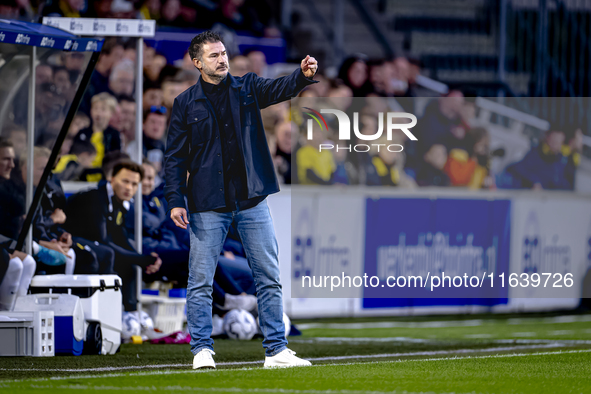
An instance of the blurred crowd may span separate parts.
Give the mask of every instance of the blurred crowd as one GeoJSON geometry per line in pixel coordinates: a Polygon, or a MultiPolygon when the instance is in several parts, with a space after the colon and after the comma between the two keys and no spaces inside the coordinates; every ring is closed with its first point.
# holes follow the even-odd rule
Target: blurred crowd
{"type": "MultiPolygon", "coordinates": [[[[27,120],[28,84],[24,81],[12,101],[0,135],[0,275],[0,310],[12,309],[17,295],[25,295],[33,274],[118,274],[123,280],[123,301],[126,313],[137,310],[137,296],[134,267],[141,267],[146,283],[167,283],[171,286],[187,287],[189,243],[187,231],[180,230],[171,222],[163,194],[162,174],[166,131],[175,96],[197,82],[199,75],[187,54],[179,68],[168,64],[164,57],[148,46],[144,47],[143,107],[137,108],[135,86],[136,49],[131,43],[107,38],[94,72],[54,163],[50,163],[51,154],[89,59],[89,54],[53,52],[35,68],[35,134],[33,168],[33,189],[37,188],[47,166],[52,169],[39,205],[33,216],[33,255],[20,252],[8,253],[19,237],[28,209],[26,205],[27,171],[27,120]],[[140,183],[142,187],[142,253],[138,253],[134,239],[134,195],[140,183]],[[66,198],[61,181],[95,182],[98,187],[82,191],[66,198]],[[136,113],[142,113],[142,147],[135,140],[136,113]],[[131,160],[139,149],[142,153],[141,165],[131,160]]],[[[229,309],[256,310],[255,286],[239,236],[232,231],[226,241],[216,269],[213,296],[215,314],[222,315],[229,309]]],[[[268,71],[264,55],[257,50],[233,58],[231,62],[235,75],[255,71],[262,74],[268,71]]]]}
{"type": "Polygon", "coordinates": [[[159,26],[168,26],[180,28],[203,29],[208,29],[212,28],[250,34],[258,36],[275,37],[280,36],[280,31],[277,27],[280,16],[280,2],[269,0],[3,0],[0,4],[0,17],[11,19],[40,22],[39,16],[64,17],[110,18],[127,19],[147,19],[156,20],[159,26]]]}
{"type": "MultiPolygon", "coordinates": [[[[425,186],[454,186],[474,188],[533,188],[573,190],[576,170],[582,149],[582,132],[578,125],[555,124],[524,159],[507,167],[502,173],[491,174],[491,159],[504,155],[502,149],[490,150],[490,132],[473,121],[477,112],[473,92],[454,90],[418,109],[414,98],[424,94],[417,82],[421,74],[420,60],[399,56],[389,59],[369,59],[360,54],[346,58],[329,79],[321,74],[315,76],[320,82],[300,93],[305,103],[319,97],[319,104],[339,108],[350,115],[359,113],[359,128],[362,134],[376,134],[379,113],[409,112],[420,116],[415,134],[420,136],[416,143],[399,132],[390,143],[405,146],[402,152],[378,151],[374,146],[368,152],[353,152],[343,149],[315,153],[305,136],[306,116],[286,102],[263,111],[264,124],[280,181],[287,184],[356,184],[410,187],[425,186]]],[[[62,157],[55,172],[61,180],[99,181],[104,178],[103,157],[110,152],[122,152],[132,156],[138,148],[134,141],[136,108],[134,94],[136,48],[134,40],[107,39],[91,81],[61,151],[62,157]]],[[[270,0],[95,0],[10,0],[0,5],[0,16],[34,20],[36,16],[97,17],[155,19],[159,25],[183,28],[209,28],[272,37],[279,36],[280,5],[270,0]]],[[[197,81],[199,74],[188,55],[174,65],[168,64],[164,55],[147,46],[144,50],[144,80],[142,116],[143,122],[143,154],[157,168],[156,185],[160,185],[164,143],[168,119],[174,98],[197,81]]],[[[84,55],[69,54],[55,64],[43,64],[37,67],[37,84],[40,90],[36,144],[51,148],[77,86],[84,55]]],[[[236,47],[231,50],[231,74],[239,76],[251,71],[263,77],[278,77],[267,64],[264,53],[256,50],[240,54],[236,47]]],[[[334,125],[316,134],[328,143],[339,144],[334,125]]],[[[15,124],[25,124],[26,106],[20,105],[14,116],[15,124]]],[[[13,125],[10,132],[22,141],[24,131],[13,125]]],[[[23,105],[27,97],[26,88],[19,96],[23,105]]],[[[17,156],[22,153],[23,144],[17,144],[17,156]]]]}
{"type": "MultiPolygon", "coordinates": [[[[491,172],[491,161],[496,157],[503,157],[505,153],[503,147],[491,150],[491,137],[488,129],[478,123],[475,97],[470,91],[452,90],[444,96],[430,99],[419,108],[417,78],[420,74],[419,65],[403,57],[387,60],[368,61],[359,55],[344,60],[336,79],[317,77],[321,82],[309,87],[300,94],[299,105],[293,106],[289,115],[290,126],[277,125],[273,136],[277,146],[277,164],[285,182],[322,185],[342,185],[395,186],[407,188],[430,186],[450,186],[474,189],[493,189],[497,188],[520,189],[574,190],[576,172],[583,148],[583,133],[580,125],[552,123],[550,128],[521,160],[510,164],[502,171],[496,174],[491,172]],[[362,136],[353,136],[351,141],[339,141],[337,117],[325,114],[326,129],[313,127],[313,139],[307,139],[307,121],[309,117],[302,108],[334,108],[346,113],[362,136]],[[411,131],[419,140],[413,141],[401,130],[394,130],[391,139],[386,138],[387,112],[407,112],[418,115],[418,123],[411,131]],[[286,155],[280,146],[291,128],[294,158],[286,163],[286,155]],[[383,137],[374,141],[362,137],[376,135],[379,129],[384,129],[383,137]],[[320,143],[332,148],[319,150],[320,143]],[[289,172],[293,164],[298,171],[289,172]]],[[[403,119],[392,123],[405,123],[403,119]]]]}
{"type": "MultiPolygon", "coordinates": [[[[186,287],[189,246],[187,233],[178,230],[168,216],[163,191],[163,164],[169,117],[176,96],[197,82],[200,76],[187,52],[179,64],[170,65],[162,54],[144,44],[142,107],[137,108],[135,78],[137,49],[133,41],[108,38],[55,163],[48,162],[90,55],[81,53],[55,53],[35,68],[35,153],[33,163],[33,183],[36,188],[47,165],[53,169],[33,221],[33,257],[17,252],[0,256],[8,264],[3,278],[11,277],[9,289],[0,281],[0,309],[10,309],[15,294],[25,293],[33,273],[118,273],[124,280],[124,302],[126,311],[136,310],[133,265],[142,267],[146,281],[167,281],[186,287]],[[134,240],[134,190],[142,184],[143,236],[142,254],[138,253],[134,240]],[[61,185],[63,181],[98,182],[98,190],[81,192],[67,199],[61,185]],[[142,145],[135,140],[136,114],[141,114],[142,145]],[[141,150],[141,164],[130,161],[141,150]]],[[[435,97],[418,109],[420,63],[404,57],[370,60],[362,56],[347,57],[333,77],[326,77],[322,71],[314,77],[319,81],[299,93],[300,106],[285,102],[262,110],[263,123],[278,177],[282,184],[327,185],[361,185],[412,188],[430,186],[482,189],[513,188],[573,190],[583,142],[583,133],[577,125],[554,124],[522,160],[510,164],[499,174],[491,173],[491,159],[503,155],[502,149],[491,151],[489,129],[477,126],[475,98],[468,91],[452,90],[443,97],[435,97]],[[347,113],[363,137],[373,135],[388,122],[387,112],[415,112],[419,119],[412,131],[419,141],[413,141],[400,129],[371,142],[355,134],[351,141],[339,141],[336,117],[326,116],[325,128],[315,126],[312,140],[307,138],[308,115],[301,108],[335,108],[347,113]],[[336,149],[318,150],[320,144],[333,145],[336,149]],[[367,150],[353,149],[349,146],[368,146],[367,150]]],[[[28,87],[24,84],[16,94],[0,136],[0,242],[13,242],[19,235],[27,210],[25,202],[28,163],[26,159],[28,87]]],[[[95,1],[89,8],[83,0],[62,0],[44,4],[44,15],[134,17],[139,14],[176,26],[188,26],[210,1],[95,1]]],[[[219,311],[236,308],[251,309],[256,308],[253,280],[238,236],[231,233],[223,249],[214,287],[214,302],[219,311]]],[[[262,35],[273,35],[254,11],[261,1],[212,1],[210,21],[222,18],[262,35]]],[[[230,73],[236,77],[252,72],[262,77],[283,76],[267,64],[264,52],[253,50],[230,58],[230,73]]],[[[21,16],[34,11],[29,0],[2,1],[0,13],[15,12],[21,16]]]]}

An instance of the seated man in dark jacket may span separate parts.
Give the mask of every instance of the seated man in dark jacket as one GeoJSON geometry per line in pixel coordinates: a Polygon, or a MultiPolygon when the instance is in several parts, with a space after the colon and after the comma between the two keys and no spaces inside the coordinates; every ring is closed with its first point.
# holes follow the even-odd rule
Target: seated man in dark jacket
{"type": "Polygon", "coordinates": [[[111,247],[115,253],[115,270],[123,281],[123,301],[126,311],[137,311],[137,298],[134,266],[141,266],[147,274],[152,274],[158,271],[162,262],[156,253],[146,256],[139,254],[131,244],[125,226],[125,218],[129,208],[129,202],[134,196],[143,177],[143,168],[132,161],[121,161],[113,168],[111,181],[95,189],[80,193],[71,197],[66,208],[67,221],[65,226],[68,231],[81,237],[111,247]]]}
{"type": "MultiPolygon", "coordinates": [[[[64,212],[66,204],[66,198],[60,182],[54,175],[50,175],[33,222],[33,237],[38,242],[54,242],[65,251],[71,250],[76,254],[74,274],[113,274],[114,254],[112,249],[71,234],[64,230],[63,226],[67,218],[64,212]]],[[[53,267],[42,263],[38,265],[38,270],[43,271],[48,274],[64,272],[58,271],[53,267]]],[[[66,274],[71,273],[66,268],[66,274]]]]}
{"type": "Polygon", "coordinates": [[[538,190],[544,189],[551,190],[573,190],[565,174],[565,170],[568,162],[568,157],[564,156],[562,152],[562,145],[565,139],[565,134],[561,125],[551,125],[551,128],[547,132],[543,141],[537,146],[532,148],[525,156],[522,160],[507,167],[503,181],[498,187],[517,188],[528,188],[538,190]],[[510,178],[510,182],[506,181],[510,178]]]}

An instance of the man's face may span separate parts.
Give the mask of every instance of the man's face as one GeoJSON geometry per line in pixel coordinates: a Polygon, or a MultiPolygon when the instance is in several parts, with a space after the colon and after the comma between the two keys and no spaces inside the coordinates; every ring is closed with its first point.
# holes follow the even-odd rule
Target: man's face
{"type": "Polygon", "coordinates": [[[118,130],[121,130],[121,109],[119,105],[117,105],[114,110],[109,122],[109,125],[114,128],[118,130]]]}
{"type": "Polygon", "coordinates": [[[80,71],[83,69],[85,62],[85,57],[83,54],[79,53],[70,53],[65,56],[64,65],[68,70],[73,70],[80,71]]]}
{"type": "Polygon", "coordinates": [[[424,160],[429,163],[434,167],[440,170],[444,170],[443,169],[447,160],[447,151],[444,145],[439,144],[435,144],[426,152],[424,156],[424,160]]]}
{"type": "Polygon", "coordinates": [[[163,97],[162,101],[163,105],[170,109],[173,106],[174,100],[179,94],[183,92],[185,88],[183,84],[179,82],[174,82],[170,81],[165,83],[164,83],[162,87],[163,97]]]}
{"type": "Polygon", "coordinates": [[[35,81],[37,85],[39,85],[43,83],[52,83],[53,79],[53,73],[51,67],[44,65],[39,65],[36,69],[36,77],[35,75],[36,80],[35,81]]]}
{"type": "Polygon", "coordinates": [[[233,75],[239,76],[240,77],[251,71],[250,61],[247,57],[243,56],[237,56],[232,59],[231,63],[231,67],[233,71],[233,75]]]}
{"type": "Polygon", "coordinates": [[[154,190],[156,173],[154,167],[150,165],[146,165],[142,165],[144,172],[144,177],[142,181],[142,195],[150,195],[153,190],[154,190]]]}
{"type": "Polygon", "coordinates": [[[564,143],[565,137],[564,133],[561,131],[552,131],[547,135],[546,140],[546,142],[550,149],[551,153],[556,154],[560,153],[561,152],[562,144],[564,143]]]}
{"type": "Polygon", "coordinates": [[[114,47],[113,47],[110,54],[106,56],[108,61],[109,67],[110,69],[114,65],[118,63],[123,59],[125,52],[125,50],[123,46],[118,45],[114,47]]]}
{"type": "Polygon", "coordinates": [[[123,130],[130,130],[134,128],[136,111],[136,104],[133,102],[125,101],[121,101],[120,105],[121,111],[121,126],[123,130]]]}
{"type": "Polygon", "coordinates": [[[127,169],[121,169],[116,175],[112,177],[111,182],[112,187],[115,195],[119,200],[124,201],[129,201],[134,196],[137,191],[139,185],[140,179],[140,174],[136,172],[131,171],[127,169]]]}
{"type": "Polygon", "coordinates": [[[133,73],[123,70],[118,71],[113,80],[110,80],[109,87],[116,95],[127,95],[131,96],[133,94],[134,86],[134,77],[133,73]]]}
{"type": "Polygon", "coordinates": [[[349,70],[347,75],[351,84],[356,88],[360,87],[364,84],[367,79],[367,67],[365,63],[361,61],[356,61],[358,62],[353,63],[349,70]]]}
{"type": "Polygon", "coordinates": [[[465,101],[464,97],[462,93],[458,91],[451,91],[447,97],[440,98],[440,109],[443,115],[450,119],[454,119],[460,116],[464,105],[465,101]]]}
{"type": "Polygon", "coordinates": [[[40,114],[49,119],[56,119],[62,112],[67,103],[65,97],[64,98],[53,83],[40,85],[35,97],[35,102],[36,108],[40,114]]]}
{"type": "Polygon", "coordinates": [[[161,55],[156,55],[153,60],[144,67],[144,72],[153,80],[157,80],[162,70],[166,66],[167,62],[165,57],[161,55]]]}
{"type": "Polygon", "coordinates": [[[143,104],[144,110],[149,108],[152,106],[158,106],[162,105],[163,97],[163,93],[161,89],[148,89],[143,95],[143,104]]]}
{"type": "Polygon", "coordinates": [[[6,179],[10,179],[10,175],[12,170],[15,166],[14,161],[15,157],[15,153],[13,147],[7,147],[3,148],[0,148],[0,176],[6,179]]]}
{"type": "Polygon", "coordinates": [[[91,106],[91,116],[93,123],[93,127],[104,131],[106,129],[113,114],[113,112],[109,106],[105,101],[98,101],[91,106]]]}
{"type": "Polygon", "coordinates": [[[67,70],[63,70],[58,71],[54,76],[54,83],[61,92],[67,92],[70,90],[71,86],[70,78],[69,73],[67,70]]]}
{"type": "Polygon", "coordinates": [[[90,168],[92,167],[92,163],[95,159],[96,158],[96,154],[86,153],[82,153],[78,155],[78,163],[84,168],[90,168]]]}
{"type": "Polygon", "coordinates": [[[203,54],[201,59],[193,59],[195,67],[203,74],[210,78],[212,80],[219,82],[225,78],[229,71],[229,62],[225,46],[220,42],[213,43],[205,43],[203,46],[203,54]]]}
{"type": "Polygon", "coordinates": [[[75,10],[83,10],[85,5],[85,2],[82,0],[69,0],[67,1],[71,8],[75,10]]]}
{"type": "Polygon", "coordinates": [[[569,145],[574,152],[582,152],[583,147],[584,143],[584,137],[583,133],[581,129],[577,129],[573,138],[570,140],[569,145]]]}
{"type": "Polygon", "coordinates": [[[375,65],[370,68],[369,77],[370,81],[378,90],[383,91],[386,89],[386,71],[384,65],[375,65]]]}
{"type": "Polygon", "coordinates": [[[166,128],[166,117],[167,116],[155,113],[150,113],[147,117],[143,125],[144,133],[146,136],[155,140],[160,140],[163,138],[166,128]]]}
{"type": "Polygon", "coordinates": [[[489,152],[490,148],[490,139],[488,135],[486,135],[477,142],[474,145],[474,146],[473,150],[475,154],[482,156],[487,156],[489,152]]]}
{"type": "MultiPolygon", "coordinates": [[[[289,122],[285,122],[278,125],[276,129],[277,147],[282,151],[286,153],[291,153],[292,145],[292,124],[289,122]]],[[[295,131],[295,125],[294,128],[295,131]]]]}
{"type": "Polygon", "coordinates": [[[265,54],[263,52],[257,51],[253,51],[248,54],[248,59],[250,60],[252,71],[256,74],[260,76],[261,76],[264,71],[265,67],[267,66],[265,54]]]}

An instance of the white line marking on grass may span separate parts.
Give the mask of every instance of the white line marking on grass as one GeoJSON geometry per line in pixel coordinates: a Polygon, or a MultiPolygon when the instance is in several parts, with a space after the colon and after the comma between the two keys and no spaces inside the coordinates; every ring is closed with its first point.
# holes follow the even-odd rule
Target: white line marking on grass
{"type": "Polygon", "coordinates": [[[424,343],[430,343],[436,341],[429,339],[414,338],[406,337],[384,337],[386,338],[378,337],[315,337],[306,339],[293,338],[289,338],[289,343],[306,343],[331,342],[345,342],[349,343],[360,342],[401,342],[424,343]]]}
{"type": "MultiPolygon", "coordinates": [[[[375,342],[379,343],[388,342],[406,342],[427,343],[440,344],[442,339],[428,339],[405,337],[389,337],[383,338],[379,337],[361,337],[357,338],[353,337],[312,337],[306,339],[292,338],[288,339],[290,343],[299,343],[312,344],[322,342],[341,342],[345,343],[366,342],[375,342]]],[[[576,340],[554,339],[495,339],[490,341],[493,343],[533,344],[546,343],[553,343],[567,345],[591,345],[591,340],[576,340]]],[[[493,336],[489,334],[472,334],[463,336],[464,338],[473,339],[486,339],[493,336]]],[[[446,342],[463,341],[459,338],[449,338],[446,342]]]]}
{"type": "Polygon", "coordinates": [[[574,331],[572,330],[555,330],[553,331],[549,331],[548,334],[551,335],[555,336],[570,335],[574,333],[574,331]]]}
{"type": "Polygon", "coordinates": [[[381,322],[359,323],[309,323],[297,324],[298,329],[302,330],[313,329],[344,329],[348,330],[359,329],[384,328],[437,328],[465,326],[469,326],[469,327],[481,325],[486,321],[481,319],[473,319],[471,320],[449,321],[408,322],[381,322]]]}
{"type": "Polygon", "coordinates": [[[564,323],[587,322],[591,322],[591,314],[586,314],[584,315],[564,315],[551,317],[535,318],[536,317],[528,318],[511,318],[507,320],[507,324],[551,324],[564,323]]]}
{"type": "MultiPolygon", "coordinates": [[[[459,349],[432,351],[388,353],[382,354],[338,356],[307,358],[310,361],[331,361],[361,359],[428,356],[477,353],[514,351],[519,350],[536,349],[564,347],[564,345],[555,342],[532,345],[508,346],[502,347],[471,349],[459,349]]],[[[104,372],[149,369],[178,368],[187,368],[192,364],[159,364],[157,365],[123,366],[119,367],[75,368],[60,369],[22,368],[0,368],[0,371],[54,372],[104,372]]],[[[218,366],[237,366],[262,364],[262,361],[225,362],[217,363],[218,366]]]]}
{"type": "MultiPolygon", "coordinates": [[[[105,390],[120,391],[179,391],[216,392],[261,393],[312,394],[436,394],[432,391],[426,392],[410,392],[406,390],[400,391],[389,391],[345,390],[313,390],[291,389],[285,389],[275,388],[271,389],[257,388],[240,388],[236,387],[226,388],[217,387],[213,388],[212,387],[164,386],[165,387],[129,386],[125,387],[115,386],[62,385],[57,387],[56,386],[31,386],[32,388],[41,389],[45,389],[52,388],[68,390],[96,390],[101,391],[105,390]]],[[[440,393],[438,394],[463,394],[456,392],[440,393]]],[[[474,392],[470,392],[465,394],[474,394],[474,392]]]]}
{"type": "Polygon", "coordinates": [[[569,340],[547,339],[499,339],[492,342],[497,343],[529,344],[544,343],[558,343],[566,345],[591,345],[591,340],[569,340]]]}
{"type": "MultiPolygon", "coordinates": [[[[453,361],[472,359],[506,358],[557,355],[583,353],[590,353],[591,349],[581,349],[579,350],[572,350],[549,352],[521,353],[474,356],[435,358],[394,360],[370,362],[362,362],[331,364],[312,365],[311,367],[299,367],[302,368],[320,368],[340,366],[365,365],[390,364],[398,363],[415,362],[453,361]]],[[[221,373],[253,370],[251,368],[246,367],[237,369],[221,369],[161,371],[138,372],[126,374],[117,373],[102,375],[74,375],[63,377],[26,379],[31,382],[42,382],[59,381],[71,379],[93,379],[123,377],[134,377],[164,375],[207,373],[221,373]]],[[[13,386],[5,383],[26,383],[26,380],[7,380],[0,384],[0,387],[7,388],[13,388],[13,386]]],[[[313,391],[300,390],[291,392],[297,393],[297,392],[314,394],[313,391]]],[[[282,369],[256,369],[259,371],[277,371],[282,369]]],[[[30,385],[39,388],[53,388],[53,386],[30,385]]],[[[250,389],[234,388],[227,388],[230,390],[238,389],[242,391],[246,391],[250,389]]],[[[347,393],[345,390],[333,391],[336,393],[347,393]]],[[[280,393],[282,389],[270,389],[280,393]]],[[[76,385],[71,388],[79,389],[80,385],[76,385]]],[[[156,390],[165,390],[162,388],[153,388],[156,390]]],[[[92,386],[88,388],[100,387],[102,386],[92,386]]],[[[328,394],[332,391],[324,391],[328,394]]],[[[368,392],[371,393],[381,393],[379,392],[368,392]]],[[[62,385],[61,388],[68,387],[62,385]]],[[[407,394],[412,393],[403,392],[407,394]]]]}
{"type": "Polygon", "coordinates": [[[311,361],[331,361],[355,359],[389,358],[396,357],[436,356],[434,355],[456,354],[483,353],[498,351],[500,352],[507,351],[522,350],[533,349],[562,347],[564,345],[549,343],[538,347],[525,345],[524,346],[501,347],[481,349],[461,349],[451,350],[431,351],[427,351],[407,353],[397,353],[368,355],[346,356],[320,357],[307,359],[311,361]]]}
{"type": "Polygon", "coordinates": [[[322,328],[323,329],[359,329],[382,328],[435,328],[480,326],[486,323],[489,324],[499,323],[516,325],[521,324],[553,324],[562,323],[591,322],[591,313],[584,315],[567,315],[537,318],[538,317],[526,318],[490,319],[452,320],[416,322],[378,322],[356,323],[307,323],[297,324],[298,329],[302,330],[322,328]]]}
{"type": "MultiPolygon", "coordinates": [[[[163,387],[145,386],[129,386],[125,387],[113,386],[98,386],[76,385],[62,385],[54,388],[59,389],[90,390],[137,391],[195,391],[212,392],[265,393],[308,394],[434,394],[434,391],[424,392],[394,391],[340,390],[316,390],[294,389],[286,389],[274,388],[270,389],[258,388],[246,388],[232,387],[228,388],[216,387],[197,387],[167,386],[163,387]]],[[[37,387],[41,389],[53,388],[54,387],[41,386],[37,387]]],[[[441,393],[444,394],[462,394],[454,392],[452,393],[441,393]]]]}

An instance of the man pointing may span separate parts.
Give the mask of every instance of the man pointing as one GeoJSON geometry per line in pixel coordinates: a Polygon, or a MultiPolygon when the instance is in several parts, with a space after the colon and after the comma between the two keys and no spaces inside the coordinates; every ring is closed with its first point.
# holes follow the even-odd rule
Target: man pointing
{"type": "Polygon", "coordinates": [[[279,280],[278,247],[266,197],[279,189],[259,110],[294,97],[306,86],[316,82],[312,80],[318,68],[317,60],[309,56],[302,60],[300,68],[288,76],[276,79],[264,79],[250,72],[241,78],[230,75],[228,58],[222,39],[218,34],[207,31],[193,38],[188,50],[194,65],[202,73],[197,83],[176,98],[173,105],[165,158],[165,195],[171,210],[171,217],[177,226],[189,230],[191,243],[187,300],[187,319],[191,342],[191,350],[194,355],[193,368],[214,368],[212,330],[212,285],[217,261],[230,226],[235,226],[241,238],[256,283],[259,317],[266,357],[264,367],[284,367],[312,365],[307,361],[299,358],[288,348],[283,320],[282,287],[279,280]],[[187,197],[189,215],[186,210],[185,193],[187,197]]]}

